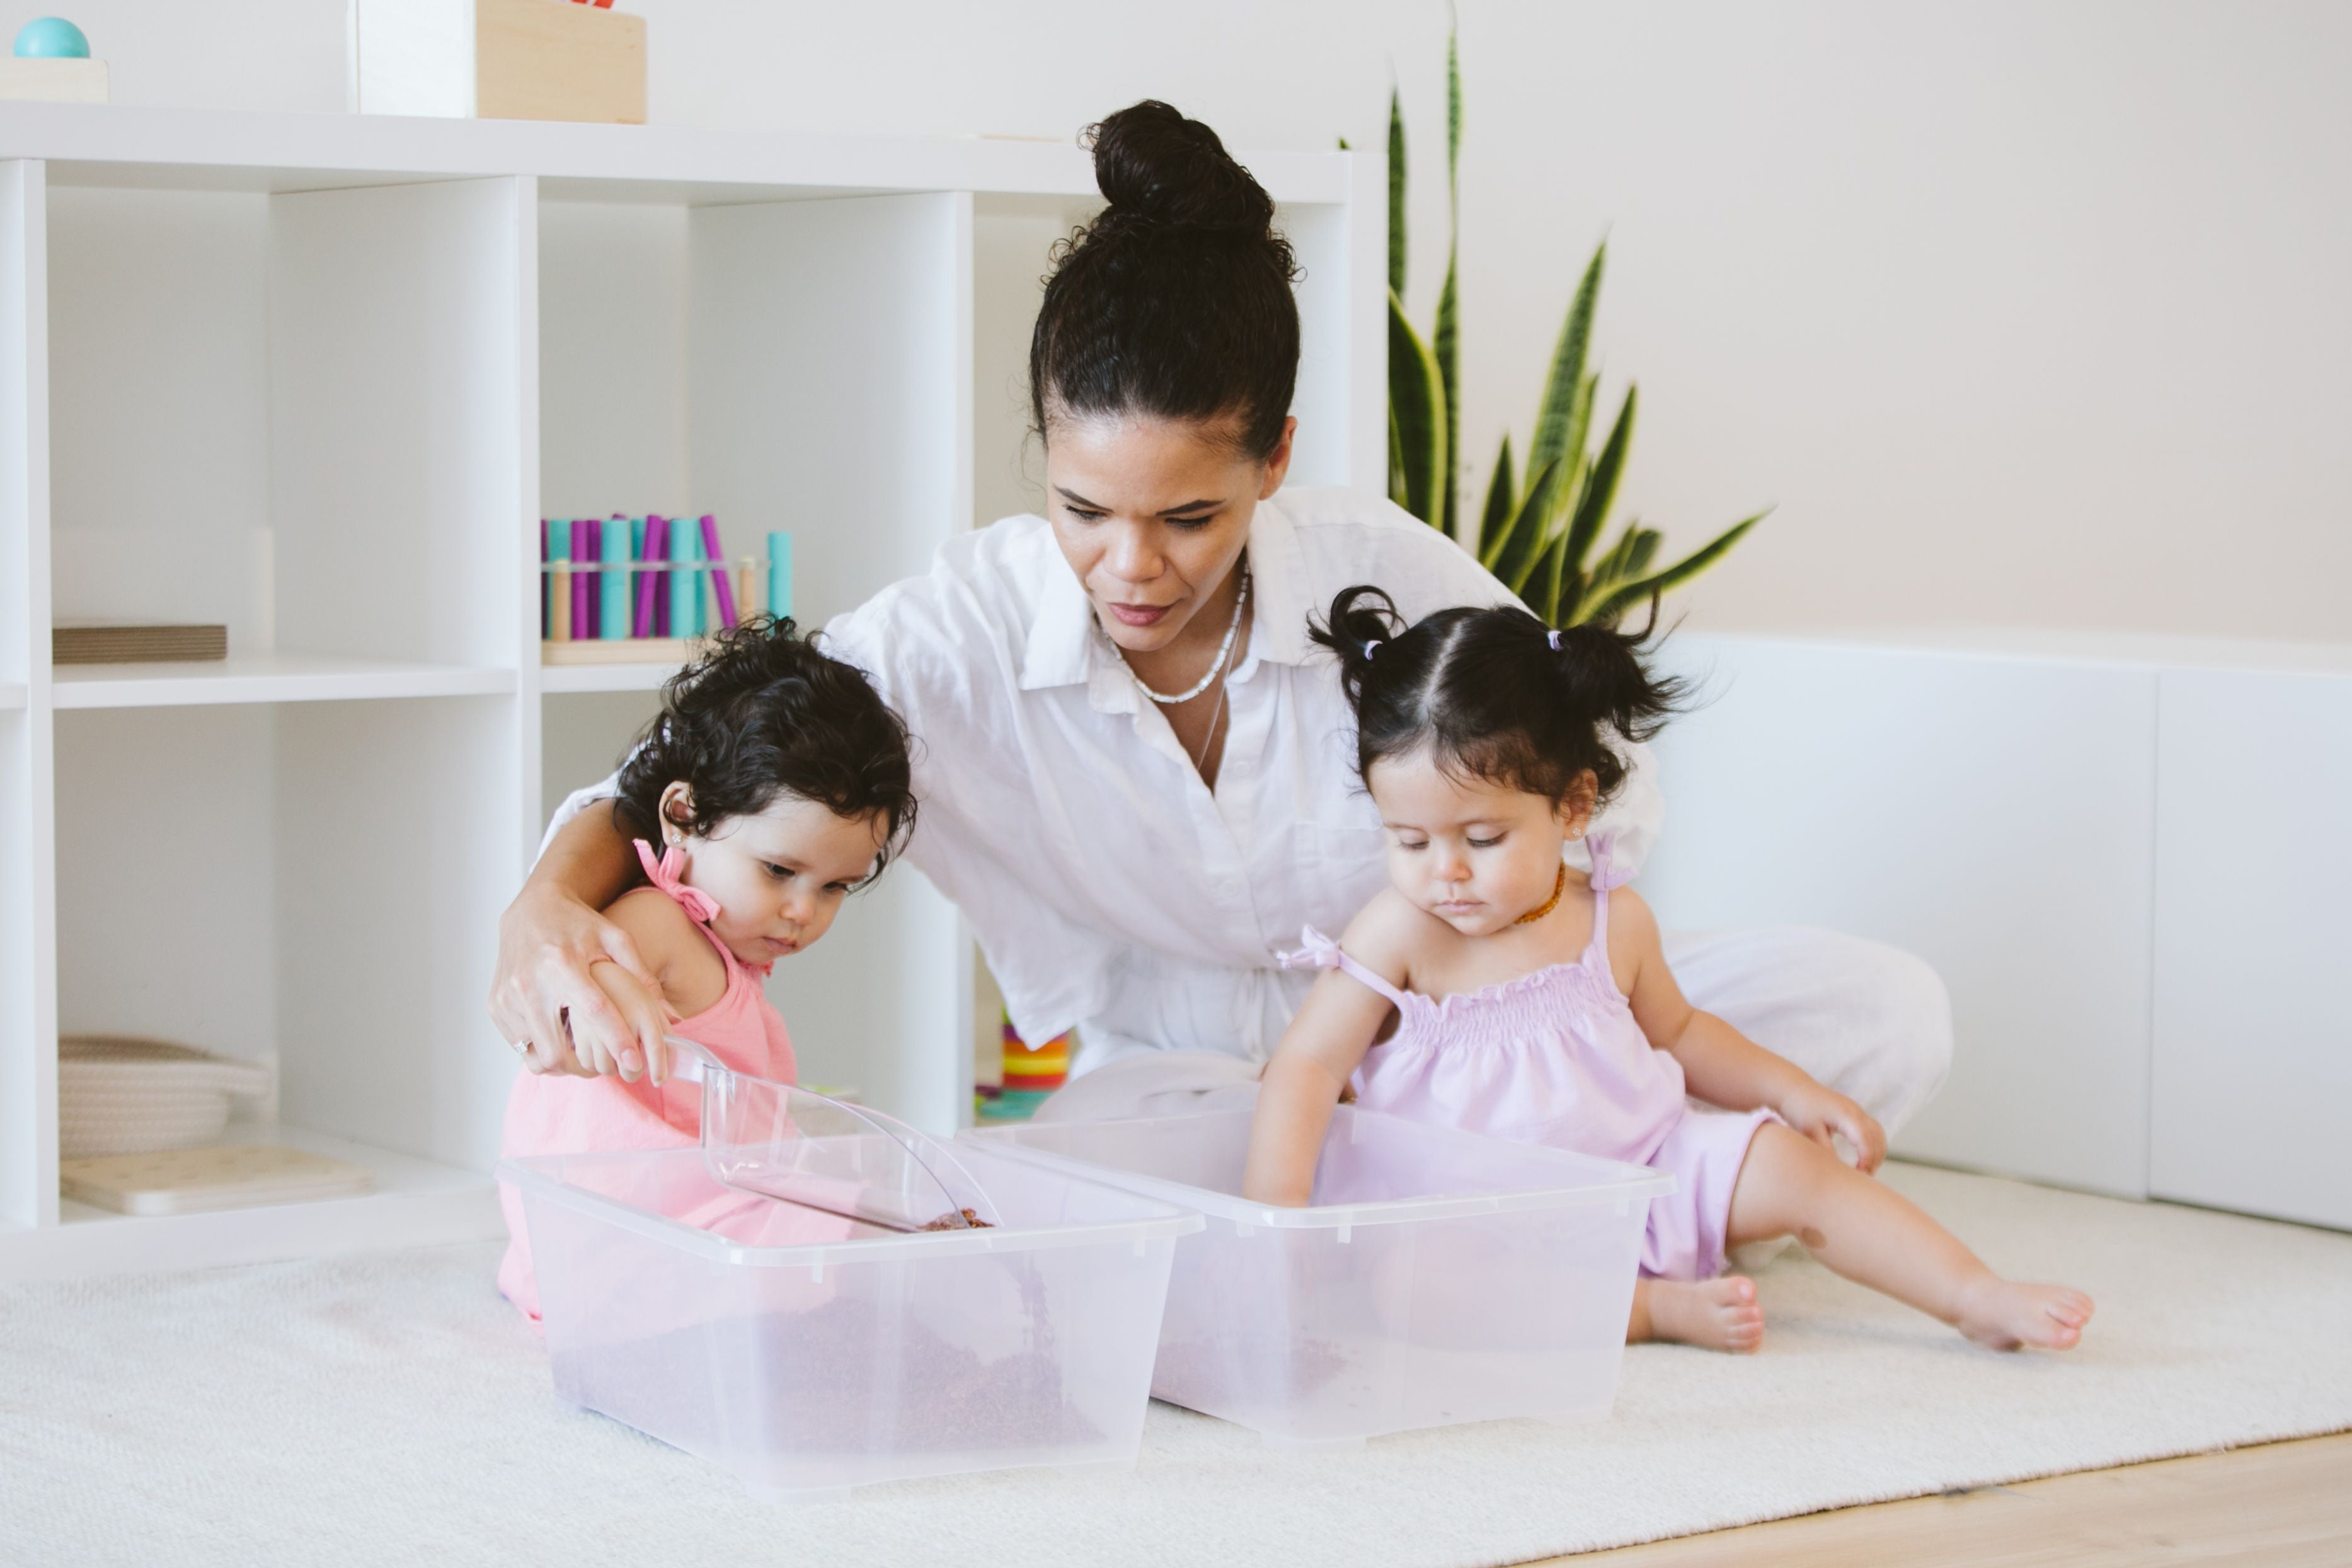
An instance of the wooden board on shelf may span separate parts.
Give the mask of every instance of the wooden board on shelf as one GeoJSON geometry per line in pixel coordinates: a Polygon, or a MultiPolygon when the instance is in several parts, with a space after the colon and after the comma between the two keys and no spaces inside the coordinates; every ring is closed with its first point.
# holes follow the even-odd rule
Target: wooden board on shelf
{"type": "Polygon", "coordinates": [[[541,644],[543,665],[573,666],[643,664],[681,665],[706,650],[709,643],[701,639],[664,638],[545,641],[541,644]]]}
{"type": "Polygon", "coordinates": [[[226,623],[140,622],[64,619],[52,625],[52,663],[58,665],[222,661],[227,657],[227,629],[226,623]]]}
{"type": "Polygon", "coordinates": [[[247,1206],[359,1195],[373,1188],[373,1174],[361,1165],[275,1145],[220,1145],[159,1152],[60,1161],[61,1191],[65,1197],[128,1215],[149,1216],[188,1214],[247,1206]]]}

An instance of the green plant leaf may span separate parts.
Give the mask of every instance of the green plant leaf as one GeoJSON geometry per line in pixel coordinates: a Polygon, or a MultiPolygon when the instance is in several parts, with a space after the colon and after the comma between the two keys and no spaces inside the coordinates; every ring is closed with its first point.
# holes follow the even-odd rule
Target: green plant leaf
{"type": "Polygon", "coordinates": [[[1633,605],[1685,584],[1722,559],[1756,524],[1769,515],[1770,507],[1732,526],[1710,542],[1658,573],[1623,585],[1597,600],[1585,620],[1605,622],[1613,622],[1633,605]]]}
{"type": "Polygon", "coordinates": [[[1388,140],[1388,279],[1390,291],[1400,298],[1405,288],[1407,248],[1405,220],[1406,181],[1405,138],[1398,89],[1392,86],[1388,140]]]}
{"type": "Polygon", "coordinates": [[[1591,570],[1588,594],[1599,594],[1633,575],[1631,559],[1640,530],[1636,525],[1629,525],[1591,570]]]}
{"type": "Polygon", "coordinates": [[[1533,612],[1549,626],[1560,626],[1560,608],[1563,603],[1572,604],[1581,597],[1583,574],[1569,566],[1567,548],[1568,538],[1565,530],[1555,532],[1536,574],[1531,594],[1523,596],[1533,612]]]}
{"type": "Polygon", "coordinates": [[[1450,537],[1459,539],[1462,533],[1460,491],[1460,407],[1458,284],[1459,195],[1458,165],[1463,120],[1456,28],[1450,26],[1447,54],[1447,161],[1448,239],[1447,267],[1436,309],[1432,344],[1444,393],[1444,413],[1447,455],[1435,502],[1437,513],[1432,519],[1450,537]]]}
{"type": "MultiPolygon", "coordinates": [[[[1538,486],[1546,484],[1550,478],[1549,472],[1528,474],[1527,488],[1517,494],[1495,522],[1483,524],[1478,558],[1481,565],[1499,577],[1506,556],[1517,563],[1539,547],[1542,522],[1528,508],[1527,503],[1538,486]],[[1538,529],[1536,540],[1522,540],[1517,537],[1523,523],[1538,529]]],[[[1489,506],[1493,502],[1490,486],[1489,506]]]]}
{"type": "Polygon", "coordinates": [[[1573,427],[1580,397],[1590,406],[1584,367],[1606,253],[1605,243],[1597,248],[1584,273],[1557,340],[1528,457],[1530,473],[1550,462],[1581,453],[1582,434],[1573,427]]]}
{"type": "Polygon", "coordinates": [[[1597,400],[1598,372],[1590,372],[1583,379],[1571,407],[1567,452],[1570,466],[1570,480],[1561,492],[1560,506],[1563,513],[1580,492],[1589,476],[1592,456],[1586,445],[1591,411],[1597,400]]]}
{"type": "Polygon", "coordinates": [[[1462,541],[1484,560],[1486,551],[1507,525],[1517,501],[1510,437],[1506,432],[1490,477],[1476,541],[1462,541]]]}
{"type": "Polygon", "coordinates": [[[1634,538],[1624,568],[1624,575],[1629,578],[1637,577],[1647,570],[1662,539],[1659,530],[1638,527],[1638,520],[1627,524],[1634,538]]]}
{"type": "Polygon", "coordinates": [[[1541,559],[1548,538],[1545,518],[1551,514],[1565,469],[1557,460],[1535,473],[1509,525],[1503,531],[1493,559],[1487,562],[1488,569],[1514,593],[1521,593],[1541,559]]]}
{"type": "Polygon", "coordinates": [[[1400,507],[1404,507],[1410,497],[1402,465],[1402,444],[1394,402],[1391,397],[1389,412],[1389,427],[1388,468],[1390,498],[1400,507]]]}
{"type": "Polygon", "coordinates": [[[1629,387],[1615,423],[1578,496],[1566,536],[1570,561],[1580,569],[1603,527],[1620,479],[1632,436],[1637,405],[1637,388],[1629,387]]]}
{"type": "Polygon", "coordinates": [[[1410,324],[1397,294],[1389,296],[1389,377],[1393,441],[1407,497],[1400,504],[1424,521],[1437,523],[1436,497],[1447,467],[1442,387],[1433,356],[1410,324]]]}
{"type": "Polygon", "coordinates": [[[1459,400],[1458,379],[1459,337],[1454,256],[1450,247],[1447,270],[1437,308],[1432,349],[1442,397],[1442,410],[1446,457],[1436,482],[1432,521],[1449,536],[1459,538],[1459,400]]]}
{"type": "Polygon", "coordinates": [[[1450,207],[1458,214],[1458,193],[1457,172],[1463,125],[1463,99],[1458,57],[1458,22],[1450,18],[1447,51],[1447,158],[1450,207]]]}

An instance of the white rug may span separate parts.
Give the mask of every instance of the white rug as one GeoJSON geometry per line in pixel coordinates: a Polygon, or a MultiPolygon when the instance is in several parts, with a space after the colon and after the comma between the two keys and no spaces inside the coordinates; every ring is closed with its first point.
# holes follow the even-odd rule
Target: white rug
{"type": "Polygon", "coordinates": [[[1613,1420],[1564,1430],[1521,1421],[1405,1435],[1341,1456],[1270,1455],[1237,1427],[1158,1406],[1131,1475],[1010,1472],[866,1490],[846,1503],[782,1509],[753,1504],[719,1471],[552,1399],[541,1349],[491,1291],[488,1245],[0,1291],[0,1562],[47,1564],[1497,1564],[1855,1503],[2352,1427],[2352,1237],[2168,1207],[2140,1207],[1913,1166],[1889,1177],[2008,1270],[2084,1286],[2102,1309],[2083,1348],[2068,1355],[1994,1355],[1792,1255],[1759,1276],[1769,1322],[1764,1353],[1743,1360],[1662,1346],[1629,1352],[1613,1420]]]}

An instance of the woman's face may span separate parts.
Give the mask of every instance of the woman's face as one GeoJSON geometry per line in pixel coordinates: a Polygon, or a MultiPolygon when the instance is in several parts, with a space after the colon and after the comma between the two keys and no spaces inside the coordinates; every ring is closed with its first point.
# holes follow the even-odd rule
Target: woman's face
{"type": "Polygon", "coordinates": [[[1127,417],[1053,418],[1046,439],[1047,511],[1063,554],[1088,593],[1099,622],[1119,648],[1133,654],[1157,652],[1172,644],[1224,583],[1245,547],[1255,505],[1280,487],[1289,462],[1295,420],[1287,422],[1273,455],[1261,461],[1240,453],[1219,423],[1127,417]]]}

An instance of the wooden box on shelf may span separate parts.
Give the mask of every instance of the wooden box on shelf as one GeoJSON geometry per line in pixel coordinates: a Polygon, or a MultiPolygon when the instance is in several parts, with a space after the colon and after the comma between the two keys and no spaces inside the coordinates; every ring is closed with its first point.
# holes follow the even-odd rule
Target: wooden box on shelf
{"type": "Polygon", "coordinates": [[[677,666],[698,655],[706,645],[702,640],[680,638],[624,638],[541,642],[541,664],[553,666],[633,664],[660,664],[677,666]]]}
{"type": "Polygon", "coordinates": [[[108,62],[84,57],[0,57],[0,99],[103,105],[110,100],[108,62]]]}
{"type": "Polygon", "coordinates": [[[157,622],[87,620],[57,621],[52,629],[52,663],[58,665],[224,661],[227,652],[227,627],[217,622],[157,622]]]}
{"type": "Polygon", "coordinates": [[[352,14],[352,99],[360,112],[642,124],[646,122],[646,24],[644,18],[565,0],[357,0],[352,14]]]}

